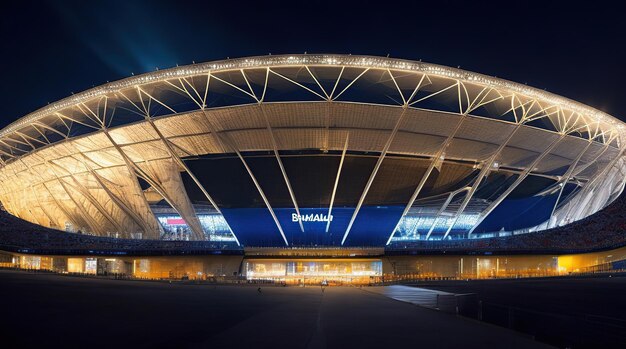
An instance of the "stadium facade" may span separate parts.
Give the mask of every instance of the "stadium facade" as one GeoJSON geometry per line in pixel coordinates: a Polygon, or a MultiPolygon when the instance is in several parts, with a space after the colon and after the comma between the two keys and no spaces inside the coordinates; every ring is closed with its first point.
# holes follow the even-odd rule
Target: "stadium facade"
{"type": "Polygon", "coordinates": [[[0,131],[0,200],[10,214],[46,227],[101,236],[148,239],[223,241],[245,246],[360,246],[381,247],[396,242],[482,238],[540,231],[577,221],[605,207],[621,194],[625,184],[624,124],[610,115],[554,94],[505,80],[443,66],[397,59],[350,55],[288,55],[244,58],[178,67],[135,76],[76,94],[25,116],[0,131]]]}

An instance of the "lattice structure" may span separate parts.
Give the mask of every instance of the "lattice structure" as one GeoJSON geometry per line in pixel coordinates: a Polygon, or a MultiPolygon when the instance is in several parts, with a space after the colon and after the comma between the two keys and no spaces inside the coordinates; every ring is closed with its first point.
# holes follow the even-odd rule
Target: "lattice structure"
{"type": "MultiPolygon", "coordinates": [[[[219,184],[207,182],[205,172],[219,172],[222,157],[237,161],[259,200],[251,201],[270,216],[282,244],[295,244],[293,229],[285,227],[281,209],[288,209],[299,217],[315,208],[330,218],[341,206],[347,218],[342,222],[326,220],[324,233],[335,232],[331,244],[359,244],[352,230],[362,230],[367,209],[383,206],[401,206],[393,222],[375,243],[388,243],[394,239],[441,239],[480,236],[478,231],[503,202],[524,196],[552,198],[546,219],[521,228],[531,231],[558,226],[586,217],[610,203],[624,189],[624,123],[604,113],[550,93],[500,79],[432,64],[377,57],[342,55],[294,55],[245,58],[172,68],[113,82],[61,100],[24,117],[0,131],[0,200],[10,213],[40,225],[106,236],[160,239],[164,227],[155,216],[154,204],[161,201],[182,218],[191,239],[209,239],[206,224],[213,214],[238,240],[237,221],[222,210],[242,209],[219,194],[219,184]],[[289,164],[306,157],[330,158],[324,186],[312,194],[303,189],[301,174],[289,164]],[[272,166],[275,175],[269,183],[263,166],[272,166]],[[200,222],[197,204],[210,205],[200,222]],[[361,176],[358,183],[346,184],[359,168],[361,176]],[[203,159],[208,165],[198,171],[191,168],[203,159]]],[[[309,230],[300,218],[294,222],[302,234],[309,230]]]]}

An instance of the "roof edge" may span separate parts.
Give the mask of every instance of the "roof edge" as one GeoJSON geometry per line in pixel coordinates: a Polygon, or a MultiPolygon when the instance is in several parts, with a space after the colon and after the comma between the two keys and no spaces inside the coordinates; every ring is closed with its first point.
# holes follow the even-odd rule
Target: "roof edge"
{"type": "Polygon", "coordinates": [[[128,87],[175,78],[179,78],[206,73],[240,69],[285,66],[302,64],[307,65],[365,67],[421,72],[438,76],[461,80],[467,82],[515,92],[531,98],[539,99],[594,118],[599,121],[611,124],[620,129],[620,134],[624,134],[624,122],[609,114],[587,105],[556,94],[522,84],[478,73],[436,64],[393,58],[364,55],[334,54],[287,54],[281,55],[256,56],[222,60],[175,67],[125,78],[98,86],[62,99],[23,116],[0,130],[0,137],[6,136],[18,130],[28,124],[73,105],[128,87]]]}

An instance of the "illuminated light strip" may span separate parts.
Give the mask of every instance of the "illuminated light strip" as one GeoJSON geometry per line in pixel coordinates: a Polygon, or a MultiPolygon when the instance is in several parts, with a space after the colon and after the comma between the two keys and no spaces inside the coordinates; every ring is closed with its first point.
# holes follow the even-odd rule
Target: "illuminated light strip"
{"type": "Polygon", "coordinates": [[[349,133],[347,133],[345,142],[340,161],[331,197],[328,214],[329,219],[324,232],[328,233],[331,222],[330,216],[332,218],[332,210],[334,203],[336,192],[340,178],[340,176],[344,161],[348,146],[349,142],[349,133]]]}

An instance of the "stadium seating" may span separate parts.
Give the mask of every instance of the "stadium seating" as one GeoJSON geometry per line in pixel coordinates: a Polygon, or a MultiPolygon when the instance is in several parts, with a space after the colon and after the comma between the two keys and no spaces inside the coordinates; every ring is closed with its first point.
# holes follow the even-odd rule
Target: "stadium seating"
{"type": "Polygon", "coordinates": [[[389,245],[388,250],[400,252],[404,250],[417,251],[426,251],[431,254],[434,250],[444,251],[490,252],[523,253],[527,252],[534,253],[540,252],[551,253],[565,253],[588,252],[616,248],[626,245],[626,194],[623,194],[612,203],[604,209],[586,218],[564,226],[538,232],[496,238],[434,241],[396,242],[389,245]]]}
{"type": "MultiPolygon", "coordinates": [[[[565,226],[539,232],[496,238],[432,241],[395,242],[385,248],[388,253],[426,253],[430,254],[437,253],[564,253],[587,252],[616,248],[626,245],[626,195],[622,195],[608,207],[584,219],[565,226]]],[[[231,242],[146,240],[120,239],[63,232],[33,224],[13,216],[4,211],[0,211],[0,250],[29,253],[52,254],[96,254],[173,255],[223,253],[242,253],[242,248],[231,242]]]]}

